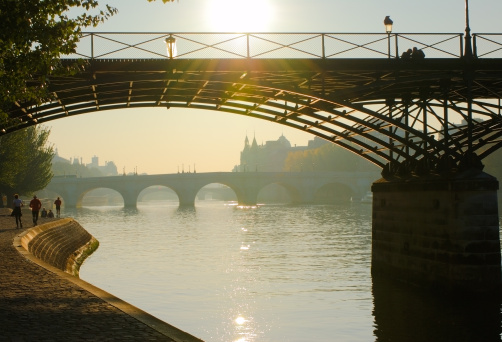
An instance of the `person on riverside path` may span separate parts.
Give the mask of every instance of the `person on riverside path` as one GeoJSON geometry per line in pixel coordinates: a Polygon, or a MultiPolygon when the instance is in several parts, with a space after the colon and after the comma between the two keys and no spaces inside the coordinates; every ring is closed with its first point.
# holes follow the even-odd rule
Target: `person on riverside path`
{"type": "Polygon", "coordinates": [[[54,218],[54,212],[53,214],[52,210],[49,209],[48,213],[47,214],[47,218],[54,218]]]}
{"type": "Polygon", "coordinates": [[[57,197],[57,198],[54,203],[56,206],[56,217],[60,217],[60,210],[62,202],[60,198],[61,197],[57,197]]]}
{"type": "Polygon", "coordinates": [[[38,222],[39,212],[42,206],[42,204],[40,200],[38,199],[36,195],[34,195],[32,200],[31,200],[29,205],[32,211],[33,223],[34,226],[36,226],[38,222]]]}
{"type": "Polygon", "coordinates": [[[16,224],[17,228],[22,228],[21,215],[22,217],[21,207],[24,205],[22,200],[20,199],[19,198],[18,194],[16,194],[14,195],[13,206],[13,210],[11,216],[14,216],[16,219],[16,224]]]}
{"type": "Polygon", "coordinates": [[[47,211],[45,207],[43,209],[42,207],[41,216],[42,218],[46,218],[47,216],[47,211]]]}

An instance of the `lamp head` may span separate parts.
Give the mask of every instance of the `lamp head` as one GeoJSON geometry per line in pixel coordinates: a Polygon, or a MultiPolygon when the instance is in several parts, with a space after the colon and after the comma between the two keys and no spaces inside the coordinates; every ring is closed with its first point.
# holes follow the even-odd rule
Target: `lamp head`
{"type": "Polygon", "coordinates": [[[391,33],[392,32],[392,28],[393,22],[390,18],[390,16],[386,16],[384,20],[384,22],[385,28],[387,33],[391,33]]]}
{"type": "Polygon", "coordinates": [[[167,57],[169,58],[173,58],[176,54],[176,39],[171,35],[165,39],[165,41],[167,49],[167,57]]]}

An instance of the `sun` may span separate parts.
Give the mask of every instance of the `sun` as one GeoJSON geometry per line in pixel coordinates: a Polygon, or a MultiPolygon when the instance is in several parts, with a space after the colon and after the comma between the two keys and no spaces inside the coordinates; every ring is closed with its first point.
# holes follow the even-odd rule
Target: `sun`
{"type": "Polygon", "coordinates": [[[269,0],[212,0],[206,2],[206,11],[208,24],[213,32],[265,32],[269,27],[274,14],[273,8],[269,0]]]}

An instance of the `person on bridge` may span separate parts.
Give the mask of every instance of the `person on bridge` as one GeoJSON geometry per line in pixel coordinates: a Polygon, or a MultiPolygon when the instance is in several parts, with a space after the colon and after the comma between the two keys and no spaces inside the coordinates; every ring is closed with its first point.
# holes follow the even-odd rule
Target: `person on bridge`
{"type": "Polygon", "coordinates": [[[31,200],[29,205],[32,211],[33,223],[34,226],[36,226],[38,222],[39,212],[42,206],[42,204],[40,200],[38,199],[36,195],[34,195],[32,200],[31,200]]]}
{"type": "Polygon", "coordinates": [[[16,194],[14,195],[13,206],[13,210],[11,216],[14,216],[16,219],[16,224],[17,228],[22,228],[21,215],[22,217],[21,207],[24,205],[22,200],[20,199],[19,198],[18,194],[16,194]]]}
{"type": "Polygon", "coordinates": [[[54,203],[56,207],[56,216],[59,217],[60,217],[60,210],[62,202],[60,198],[61,197],[57,197],[57,198],[54,203]]]}

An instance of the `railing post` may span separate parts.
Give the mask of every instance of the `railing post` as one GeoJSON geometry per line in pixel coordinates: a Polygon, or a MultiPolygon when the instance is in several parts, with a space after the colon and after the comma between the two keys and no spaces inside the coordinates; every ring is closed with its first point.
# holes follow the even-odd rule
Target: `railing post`
{"type": "Polygon", "coordinates": [[[91,33],[91,59],[94,59],[94,33],[91,33]]]}
{"type": "Polygon", "coordinates": [[[464,42],[463,34],[461,34],[459,35],[460,41],[460,51],[459,55],[462,59],[463,56],[464,50],[463,44],[464,42]]]}
{"type": "Polygon", "coordinates": [[[395,57],[396,59],[399,58],[398,40],[398,34],[395,34],[395,51],[396,55],[395,57]]]}
{"type": "Polygon", "coordinates": [[[247,57],[249,60],[250,56],[250,40],[249,33],[246,34],[247,42],[247,57]]]}
{"type": "Polygon", "coordinates": [[[391,33],[389,32],[387,32],[387,37],[388,35],[387,39],[388,45],[387,43],[388,47],[388,59],[390,59],[391,58],[390,45],[391,47],[390,38],[391,33]]]}
{"type": "Polygon", "coordinates": [[[473,34],[473,43],[472,41],[473,47],[473,55],[476,59],[477,57],[477,45],[476,34],[473,34]]]}
{"type": "Polygon", "coordinates": [[[326,58],[325,53],[325,35],[323,32],[322,37],[322,59],[325,59],[326,58]]]}

